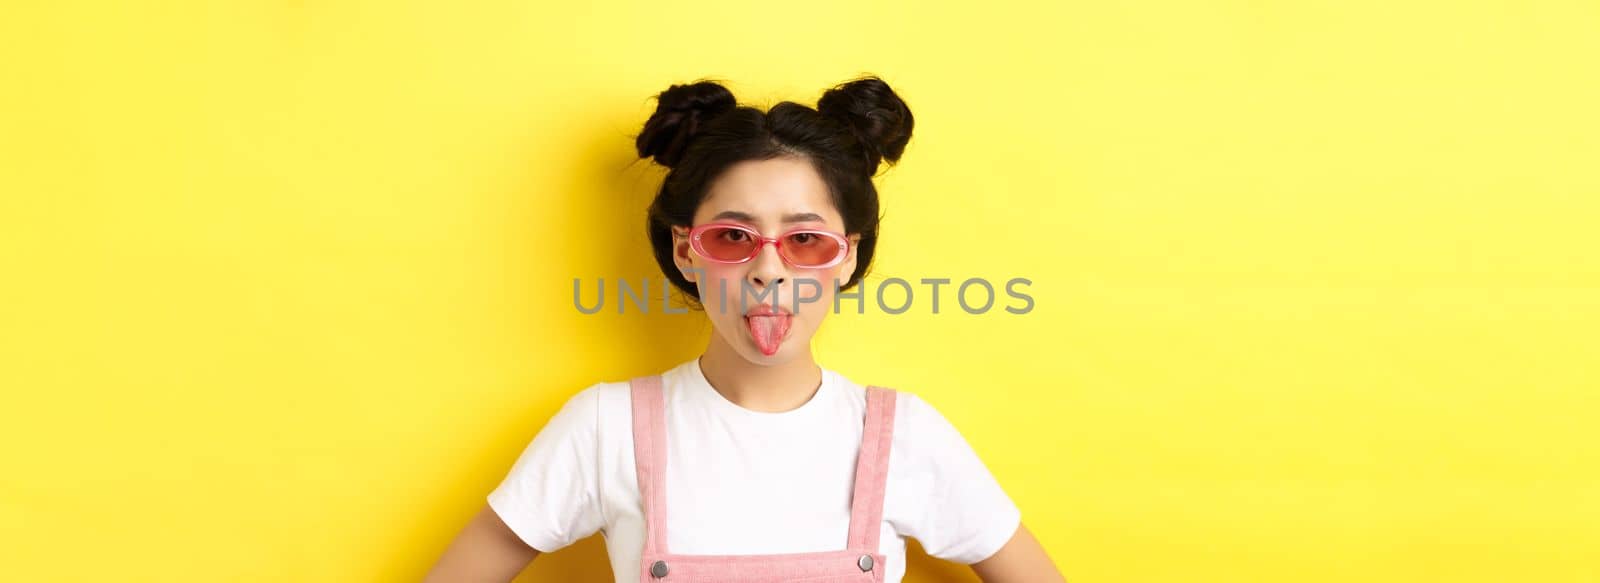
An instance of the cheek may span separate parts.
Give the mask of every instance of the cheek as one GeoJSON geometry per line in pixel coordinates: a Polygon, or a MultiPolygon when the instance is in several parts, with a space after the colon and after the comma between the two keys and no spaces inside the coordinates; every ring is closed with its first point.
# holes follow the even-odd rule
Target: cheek
{"type": "Polygon", "coordinates": [[[742,277],[743,269],[744,265],[734,264],[711,263],[707,262],[696,266],[703,271],[706,280],[714,286],[719,282],[737,283],[742,277]]]}
{"type": "Polygon", "coordinates": [[[698,283],[706,309],[716,315],[721,315],[715,312],[717,306],[729,306],[728,311],[732,314],[735,310],[734,306],[737,301],[743,274],[742,265],[704,262],[696,267],[702,270],[702,278],[698,283]]]}
{"type": "Polygon", "coordinates": [[[848,277],[848,273],[843,273],[840,266],[825,270],[805,272],[797,277],[809,282],[802,285],[797,285],[795,292],[799,294],[805,294],[806,298],[817,298],[801,303],[801,311],[808,314],[813,322],[832,312],[835,282],[838,278],[838,286],[843,284],[843,278],[848,277]]]}

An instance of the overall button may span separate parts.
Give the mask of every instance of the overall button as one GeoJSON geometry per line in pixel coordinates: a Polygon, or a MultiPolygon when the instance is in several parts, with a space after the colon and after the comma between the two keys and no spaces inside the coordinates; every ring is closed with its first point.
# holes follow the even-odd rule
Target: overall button
{"type": "Polygon", "coordinates": [[[650,571],[653,576],[659,578],[665,577],[668,573],[669,569],[667,563],[661,560],[657,560],[652,565],[650,571]]]}
{"type": "Polygon", "coordinates": [[[872,570],[874,561],[870,555],[862,555],[858,560],[858,567],[864,572],[872,570]]]}

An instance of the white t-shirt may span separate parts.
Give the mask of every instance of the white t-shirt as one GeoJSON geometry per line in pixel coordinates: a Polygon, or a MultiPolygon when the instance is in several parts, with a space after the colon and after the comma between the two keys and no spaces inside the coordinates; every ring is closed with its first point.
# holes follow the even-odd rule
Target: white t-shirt
{"type": "MultiPolygon", "coordinates": [[[[727,400],[707,382],[696,358],[663,373],[668,465],[666,472],[668,551],[685,554],[769,554],[844,550],[847,541],[851,492],[865,414],[865,388],[824,367],[820,388],[808,402],[793,410],[775,413],[752,411],[727,400]]],[[[644,525],[633,452],[630,384],[625,381],[597,383],[572,396],[538,433],[486,501],[523,541],[542,552],[553,552],[598,531],[603,533],[616,582],[637,582],[644,539],[644,525]]],[[[957,429],[932,406],[913,393],[898,392],[879,550],[887,559],[886,583],[898,583],[905,573],[905,537],[915,538],[931,556],[968,565],[992,556],[1020,527],[1020,512],[957,429]]]]}

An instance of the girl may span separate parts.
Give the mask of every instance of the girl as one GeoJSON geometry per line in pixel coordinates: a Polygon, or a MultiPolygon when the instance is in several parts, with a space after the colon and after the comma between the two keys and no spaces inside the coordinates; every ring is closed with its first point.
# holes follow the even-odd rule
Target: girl
{"type": "Polygon", "coordinates": [[[879,202],[872,180],[881,162],[896,163],[910,139],[914,120],[906,104],[882,79],[868,76],[831,88],[811,107],[785,101],[764,110],[738,105],[730,90],[711,80],[672,86],[657,96],[658,107],[635,140],[639,154],[671,169],[648,211],[647,227],[655,258],[668,279],[709,316],[715,332],[702,355],[655,376],[595,384],[578,393],[544,426],[428,575],[428,581],[509,581],[533,559],[600,531],[617,582],[899,582],[905,571],[905,537],[914,537],[933,556],[971,566],[985,582],[1063,582],[1052,562],[1021,522],[1020,512],[960,434],[935,408],[912,393],[861,385],[815,362],[809,343],[839,293],[858,285],[871,263],[879,227],[879,202]]]}

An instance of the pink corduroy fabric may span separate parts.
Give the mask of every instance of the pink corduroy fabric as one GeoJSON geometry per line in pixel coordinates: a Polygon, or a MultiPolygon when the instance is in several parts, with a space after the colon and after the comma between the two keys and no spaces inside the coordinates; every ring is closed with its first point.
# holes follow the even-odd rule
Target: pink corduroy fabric
{"type": "Polygon", "coordinates": [[[676,582],[681,583],[881,583],[885,575],[885,556],[878,549],[896,401],[894,389],[872,386],[867,387],[865,424],[855,472],[848,537],[842,550],[800,553],[741,555],[708,555],[672,554],[667,547],[667,527],[665,473],[667,466],[664,398],[660,375],[632,378],[631,383],[635,461],[646,523],[646,540],[641,559],[640,583],[676,582]],[[665,570],[665,576],[657,576],[652,570],[665,570]]]}

